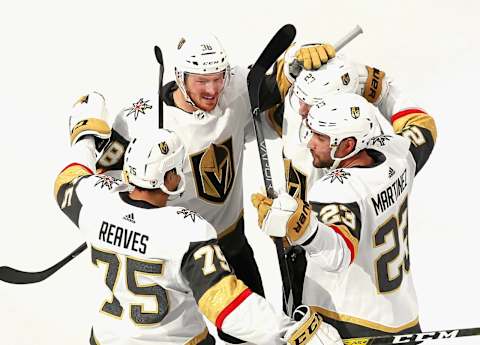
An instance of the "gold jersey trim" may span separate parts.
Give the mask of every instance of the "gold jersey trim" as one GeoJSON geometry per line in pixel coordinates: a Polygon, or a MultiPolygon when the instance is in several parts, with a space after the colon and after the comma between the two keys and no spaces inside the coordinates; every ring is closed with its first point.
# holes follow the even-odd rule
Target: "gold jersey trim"
{"type": "Polygon", "coordinates": [[[244,214],[244,210],[242,209],[239,215],[235,221],[229,226],[218,234],[218,239],[222,238],[228,235],[234,231],[237,228],[238,224],[242,219],[244,214]]]}
{"type": "Polygon", "coordinates": [[[198,301],[198,304],[201,311],[212,323],[216,324],[217,318],[224,309],[228,306],[243,292],[248,288],[244,283],[233,275],[229,275],[224,277],[218,282],[207,290],[198,301]]]}
{"type": "Polygon", "coordinates": [[[70,182],[76,178],[82,176],[87,176],[93,174],[91,170],[84,166],[80,164],[71,164],[64,169],[57,177],[55,181],[54,188],[54,195],[56,199],[59,190],[62,185],[70,182]]]}
{"type": "Polygon", "coordinates": [[[208,330],[208,328],[206,328],[202,331],[203,332],[192,338],[187,342],[186,341],[185,345],[196,345],[206,339],[209,333],[208,330]]]}
{"type": "Polygon", "coordinates": [[[421,127],[427,129],[431,134],[434,142],[436,141],[437,135],[437,131],[434,119],[429,115],[425,113],[421,112],[421,110],[414,109],[410,111],[401,112],[392,116],[392,125],[396,134],[400,132],[407,127],[412,125],[421,127]]]}
{"type": "Polygon", "coordinates": [[[103,120],[96,118],[89,118],[79,122],[75,125],[71,131],[70,138],[72,144],[74,140],[81,132],[90,131],[102,134],[106,136],[110,136],[111,130],[108,124],[103,120]]]}
{"type": "Polygon", "coordinates": [[[397,327],[393,327],[387,326],[374,322],[348,315],[342,314],[332,311],[316,306],[311,306],[312,309],[317,312],[324,316],[332,319],[338,321],[346,322],[369,328],[381,331],[388,333],[396,333],[401,331],[412,327],[418,324],[419,320],[418,317],[411,321],[403,325],[397,327]]]}

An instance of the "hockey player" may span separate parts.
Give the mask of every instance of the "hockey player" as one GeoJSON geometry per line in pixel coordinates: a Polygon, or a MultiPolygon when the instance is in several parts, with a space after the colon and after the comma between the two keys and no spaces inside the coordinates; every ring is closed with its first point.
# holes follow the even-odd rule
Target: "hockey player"
{"type": "MultiPolygon", "coordinates": [[[[306,118],[311,107],[321,101],[325,95],[341,92],[352,92],[362,95],[374,104],[379,105],[381,100],[385,101],[395,93],[390,93],[392,82],[385,77],[385,73],[371,67],[349,61],[343,56],[336,56],[316,70],[301,70],[298,75],[291,73],[286,74],[292,84],[283,103],[274,107],[268,111],[270,122],[282,138],[285,175],[285,190],[292,196],[307,200],[309,190],[315,181],[324,175],[325,169],[315,168],[312,164],[312,158],[306,145],[300,141],[299,135],[302,121],[306,118]]],[[[294,307],[300,305],[301,301],[306,264],[305,252],[301,246],[291,246],[287,251],[287,261],[292,287],[294,307]]],[[[379,109],[386,111],[384,106],[379,109]]]]}
{"type": "Polygon", "coordinates": [[[323,102],[311,107],[306,123],[311,132],[308,144],[315,167],[329,169],[329,173],[315,183],[308,196],[310,204],[284,193],[273,201],[260,194],[253,195],[252,200],[259,213],[259,221],[266,233],[272,236],[286,236],[290,243],[302,245],[307,253],[308,263],[302,301],[312,305],[329,322],[336,327],[343,338],[399,333],[420,332],[416,296],[410,271],[410,263],[408,247],[408,199],[414,178],[428,160],[436,139],[436,128],[432,118],[419,108],[402,109],[398,107],[401,102],[388,103],[390,118],[395,134],[375,136],[372,105],[356,94],[337,94],[324,97],[323,102]]]}
{"type": "MultiPolygon", "coordinates": [[[[166,84],[162,91],[164,103],[164,127],[182,133],[188,158],[184,167],[186,185],[183,198],[172,201],[170,205],[182,206],[195,211],[211,223],[217,231],[220,246],[229,262],[233,267],[237,276],[241,279],[256,293],[264,295],[261,279],[251,248],[244,234],[242,178],[243,148],[245,141],[245,127],[251,120],[251,116],[247,84],[247,68],[231,67],[224,49],[216,37],[209,34],[197,35],[180,39],[177,48],[177,58],[175,62],[175,72],[176,80],[166,84]]],[[[307,69],[315,69],[335,55],[334,49],[329,45],[314,45],[298,48],[286,65],[284,60],[279,61],[272,75],[268,76],[262,86],[261,111],[266,109],[281,101],[289,84],[283,71],[290,65],[300,63],[307,69]]],[[[135,102],[122,113],[132,121],[147,117],[156,121],[157,107],[157,95],[149,98],[144,97],[135,102]]],[[[108,159],[101,159],[110,166],[115,163],[110,157],[113,153],[107,149],[105,155],[108,159]]],[[[222,334],[222,339],[234,343],[238,341],[222,334]]],[[[115,145],[115,153],[122,152],[115,145]]],[[[156,123],[152,122],[151,127],[157,127],[156,123]]]]}
{"type": "Polygon", "coordinates": [[[214,228],[201,216],[186,208],[166,205],[168,199],[179,197],[186,187],[183,169],[186,149],[176,133],[161,129],[154,136],[132,139],[126,151],[124,167],[124,183],[109,176],[92,174],[95,167],[95,152],[110,135],[110,129],[105,120],[106,113],[104,97],[97,93],[90,93],[75,104],[70,117],[72,160],[55,180],[55,196],[59,206],[85,236],[91,252],[92,263],[99,268],[97,279],[100,309],[95,318],[90,340],[91,345],[152,344],[215,344],[214,338],[209,334],[200,312],[219,328],[239,338],[258,344],[287,344],[342,345],[341,341],[335,329],[322,321],[318,314],[305,307],[299,310],[301,320],[295,323],[283,314],[276,314],[271,306],[260,296],[254,293],[234,275],[218,244],[214,228]]]}

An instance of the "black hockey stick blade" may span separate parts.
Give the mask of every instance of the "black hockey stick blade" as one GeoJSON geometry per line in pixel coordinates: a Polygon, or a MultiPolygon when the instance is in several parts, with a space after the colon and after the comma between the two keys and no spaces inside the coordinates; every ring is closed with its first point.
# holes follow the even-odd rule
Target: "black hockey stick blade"
{"type": "Polygon", "coordinates": [[[296,34],[296,30],[294,26],[290,24],[287,24],[280,28],[272,38],[250,70],[247,79],[248,89],[252,113],[253,115],[257,115],[259,113],[260,99],[259,91],[266,72],[285,51],[290,46],[294,39],[296,34]]]}
{"type": "Polygon", "coordinates": [[[158,97],[158,101],[159,123],[159,128],[163,128],[163,102],[162,91],[163,83],[164,67],[163,56],[161,50],[158,46],[155,46],[154,49],[155,56],[157,61],[159,65],[159,80],[158,97]]]}
{"type": "Polygon", "coordinates": [[[49,268],[43,271],[37,272],[28,272],[17,270],[13,268],[6,266],[0,267],[0,280],[8,283],[15,284],[30,284],[40,282],[44,280],[49,277],[73,259],[77,256],[87,248],[87,244],[85,242],[66,257],[56,264],[49,268]]]}
{"type": "Polygon", "coordinates": [[[466,328],[462,329],[455,329],[435,331],[398,335],[390,335],[371,337],[366,337],[343,339],[343,343],[346,345],[376,345],[399,344],[405,343],[408,344],[412,344],[415,342],[421,342],[427,340],[454,339],[454,338],[480,335],[480,328],[466,328]]]}

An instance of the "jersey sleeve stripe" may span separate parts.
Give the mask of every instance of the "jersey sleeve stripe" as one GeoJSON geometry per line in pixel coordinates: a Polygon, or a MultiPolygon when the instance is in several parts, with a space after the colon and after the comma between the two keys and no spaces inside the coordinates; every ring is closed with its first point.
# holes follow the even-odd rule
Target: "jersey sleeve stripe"
{"type": "Polygon", "coordinates": [[[398,112],[392,115],[391,120],[392,124],[393,123],[398,119],[405,116],[413,114],[422,114],[420,113],[426,114],[426,112],[421,109],[417,108],[409,108],[411,109],[406,109],[398,112]]]}
{"type": "Polygon", "coordinates": [[[338,234],[342,237],[350,251],[351,257],[350,263],[352,263],[353,262],[355,257],[358,250],[358,241],[355,237],[351,235],[347,227],[343,225],[336,226],[336,225],[331,224],[327,225],[331,228],[338,234]]]}
{"type": "Polygon", "coordinates": [[[248,288],[241,280],[237,279],[234,275],[231,274],[224,277],[214,285],[207,290],[198,301],[198,304],[201,311],[212,323],[216,324],[219,317],[223,312],[227,308],[232,304],[233,309],[223,316],[222,323],[225,318],[234,308],[240,304],[242,300],[240,300],[237,304],[233,303],[248,288]]]}
{"type": "Polygon", "coordinates": [[[245,290],[226,307],[218,316],[216,320],[216,326],[218,329],[222,329],[223,322],[228,315],[237,307],[249,296],[252,294],[252,291],[248,288],[245,290]]]}
{"type": "Polygon", "coordinates": [[[77,177],[82,176],[93,175],[93,172],[87,167],[79,163],[72,163],[65,167],[56,178],[54,186],[54,194],[56,199],[59,190],[61,186],[65,184],[70,182],[77,177]]]}
{"type": "Polygon", "coordinates": [[[435,122],[431,116],[424,111],[420,109],[406,109],[408,110],[401,111],[397,113],[392,116],[392,124],[395,132],[398,133],[402,132],[402,130],[409,126],[416,126],[421,127],[429,131],[432,137],[434,142],[436,141],[437,133],[435,122]]]}

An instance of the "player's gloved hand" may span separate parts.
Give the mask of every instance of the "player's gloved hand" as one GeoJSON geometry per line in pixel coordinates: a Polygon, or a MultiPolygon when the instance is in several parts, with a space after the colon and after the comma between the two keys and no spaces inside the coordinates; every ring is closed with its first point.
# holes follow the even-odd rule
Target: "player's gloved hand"
{"type": "Polygon", "coordinates": [[[336,56],[335,48],[329,44],[311,44],[300,46],[294,44],[289,48],[285,54],[285,59],[284,72],[288,79],[292,84],[303,68],[304,69],[309,70],[315,70],[321,67],[321,65],[327,63],[328,60],[336,56]]]}
{"type": "Polygon", "coordinates": [[[326,63],[331,58],[335,57],[335,49],[332,45],[328,44],[317,44],[313,45],[307,45],[302,47],[296,51],[295,55],[295,59],[301,64],[304,69],[310,70],[314,70],[319,69],[321,65],[326,63]]]}
{"type": "Polygon", "coordinates": [[[96,150],[100,152],[110,138],[111,130],[107,122],[107,118],[108,114],[106,108],[105,99],[99,92],[93,92],[81,97],[74,105],[70,113],[69,124],[71,146],[73,145],[82,138],[90,135],[94,137],[95,141],[96,150]]]}
{"type": "Polygon", "coordinates": [[[314,311],[308,306],[302,305],[295,310],[293,316],[294,319],[299,320],[294,325],[290,326],[283,339],[289,344],[329,345],[343,345],[342,339],[335,328],[327,323],[324,322],[319,314],[314,311]]]}
{"type": "Polygon", "coordinates": [[[131,137],[129,125],[131,125],[131,121],[132,117],[126,118],[125,111],[121,111],[115,118],[112,127],[112,131],[110,139],[103,152],[96,164],[97,172],[105,173],[106,172],[110,172],[109,174],[119,179],[122,170],[125,151],[131,141],[131,137]]]}
{"type": "Polygon", "coordinates": [[[253,206],[257,209],[259,226],[270,236],[277,237],[287,237],[289,244],[301,244],[308,240],[315,232],[318,226],[318,221],[316,217],[313,213],[309,204],[298,198],[294,198],[287,193],[283,192],[275,199],[271,199],[261,194],[257,193],[253,194],[251,198],[253,206]]]}

